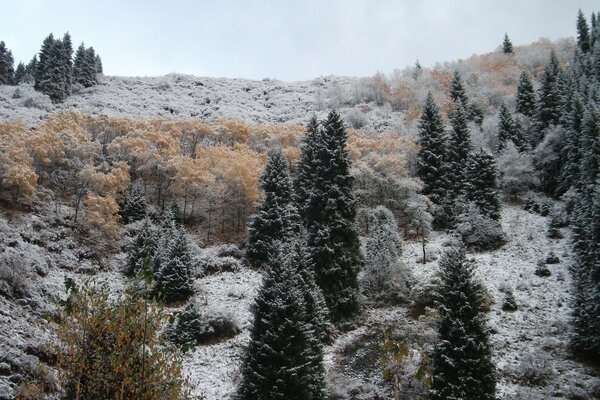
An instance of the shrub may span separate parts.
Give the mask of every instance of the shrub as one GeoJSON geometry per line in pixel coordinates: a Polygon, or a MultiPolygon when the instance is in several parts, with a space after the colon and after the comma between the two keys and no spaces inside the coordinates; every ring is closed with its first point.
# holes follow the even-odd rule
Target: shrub
{"type": "Polygon", "coordinates": [[[550,271],[547,267],[545,261],[546,260],[540,260],[537,264],[536,270],[535,271],[535,275],[542,277],[547,277],[551,276],[551,272],[550,271]]]}
{"type": "Polygon", "coordinates": [[[512,290],[511,290],[507,292],[506,292],[504,300],[502,306],[502,310],[512,312],[518,310],[518,306],[512,290]]]}
{"type": "Polygon", "coordinates": [[[464,208],[461,214],[458,216],[456,230],[459,235],[466,246],[480,250],[491,250],[499,247],[506,243],[506,237],[499,223],[492,219],[484,216],[474,204],[468,203],[464,208]]]}
{"type": "Polygon", "coordinates": [[[207,275],[214,274],[222,272],[236,272],[242,269],[243,267],[242,261],[238,259],[231,256],[221,257],[216,256],[212,255],[208,255],[199,259],[199,264],[198,262],[199,270],[201,275],[207,275]]]}
{"type": "Polygon", "coordinates": [[[117,301],[110,301],[106,288],[97,288],[86,286],[79,290],[71,285],[66,310],[61,317],[56,333],[59,340],[57,351],[57,371],[65,398],[93,400],[116,399],[146,400],[173,399],[188,399],[185,379],[182,376],[181,358],[175,350],[165,345],[161,337],[161,311],[153,304],[149,304],[139,297],[128,295],[117,301]]]}

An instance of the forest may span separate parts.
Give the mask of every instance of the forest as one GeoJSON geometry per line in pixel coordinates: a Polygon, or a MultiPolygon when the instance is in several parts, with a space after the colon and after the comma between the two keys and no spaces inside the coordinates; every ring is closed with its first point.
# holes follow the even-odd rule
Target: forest
{"type": "Polygon", "coordinates": [[[600,13],[587,18],[580,9],[575,21],[576,37],[553,42],[543,39],[528,46],[514,46],[507,32],[493,52],[426,68],[420,64],[367,78],[322,77],[310,82],[214,80],[174,74],[160,79],[104,77],[100,56],[82,43],[74,55],[69,32],[58,40],[50,33],[31,62],[15,66],[11,51],[0,43],[0,399],[527,399],[596,399],[600,391],[600,13]]]}

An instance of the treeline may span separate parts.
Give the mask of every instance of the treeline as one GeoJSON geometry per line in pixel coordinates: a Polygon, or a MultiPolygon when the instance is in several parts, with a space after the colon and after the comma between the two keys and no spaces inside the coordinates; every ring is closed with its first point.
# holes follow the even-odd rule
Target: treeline
{"type": "Polygon", "coordinates": [[[33,83],[35,89],[49,96],[53,102],[61,102],[70,95],[74,84],[80,85],[87,88],[97,84],[97,75],[103,73],[102,62],[100,57],[95,51],[93,47],[85,47],[83,43],[78,47],[73,58],[73,48],[70,34],[66,32],[61,39],[56,39],[53,34],[49,34],[44,40],[38,54],[34,56],[26,66],[22,61],[15,68],[13,54],[6,46],[4,42],[0,42],[0,84],[9,85],[17,85],[23,83],[33,83]]]}

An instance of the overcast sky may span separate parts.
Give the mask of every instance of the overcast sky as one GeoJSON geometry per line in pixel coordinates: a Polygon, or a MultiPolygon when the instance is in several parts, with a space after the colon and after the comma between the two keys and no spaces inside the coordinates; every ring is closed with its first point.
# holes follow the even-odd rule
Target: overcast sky
{"type": "Polygon", "coordinates": [[[515,45],[528,44],[542,37],[553,39],[575,35],[575,23],[578,7],[589,17],[592,11],[600,11],[600,3],[596,0],[366,0],[212,0],[91,0],[1,0],[0,40],[4,40],[17,61],[27,61],[39,50],[42,40],[50,32],[60,36],[68,30],[76,46],[82,41],[91,46],[101,55],[106,75],[143,76],[163,75],[172,72],[219,77],[238,77],[260,79],[267,77],[285,80],[301,80],[326,75],[369,76],[380,70],[385,73],[414,64],[417,58],[423,65],[430,66],[439,61],[450,61],[493,50],[500,44],[506,30],[515,45]]]}

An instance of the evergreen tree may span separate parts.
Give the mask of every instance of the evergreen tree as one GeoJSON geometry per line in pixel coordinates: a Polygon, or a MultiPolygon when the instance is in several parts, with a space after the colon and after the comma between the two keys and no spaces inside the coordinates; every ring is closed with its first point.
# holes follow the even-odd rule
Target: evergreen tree
{"type": "Polygon", "coordinates": [[[138,189],[133,189],[130,193],[125,199],[124,204],[120,208],[119,212],[121,216],[124,223],[127,224],[144,219],[147,214],[147,204],[145,196],[138,189]]]}
{"type": "Polygon", "coordinates": [[[468,107],[468,98],[466,93],[466,89],[464,87],[460,73],[456,70],[454,71],[453,80],[450,89],[450,96],[455,103],[461,102],[464,107],[468,107]]]}
{"type": "Polygon", "coordinates": [[[39,55],[37,62],[35,64],[36,69],[35,72],[35,83],[34,88],[39,91],[42,91],[41,83],[43,78],[46,73],[48,60],[50,57],[52,50],[55,45],[54,35],[51,33],[44,39],[39,55]]]}
{"type": "Polygon", "coordinates": [[[465,110],[460,102],[451,115],[450,122],[452,127],[448,140],[447,152],[445,160],[447,171],[447,181],[453,183],[448,185],[448,191],[446,195],[447,203],[450,207],[450,213],[453,213],[454,203],[461,194],[461,191],[465,181],[464,172],[465,165],[472,148],[471,140],[465,110]]]}
{"type": "Polygon", "coordinates": [[[62,42],[62,51],[60,56],[63,64],[64,81],[65,85],[64,91],[67,96],[71,94],[71,89],[73,77],[73,60],[72,62],[73,54],[73,50],[71,38],[70,34],[66,32],[63,37],[62,42]]]}
{"type": "Polygon", "coordinates": [[[35,79],[37,68],[38,61],[37,59],[37,55],[34,55],[34,56],[27,65],[26,68],[26,72],[25,76],[24,81],[30,83],[35,83],[35,79]]]}
{"type": "Polygon", "coordinates": [[[166,303],[170,303],[187,300],[194,293],[192,275],[192,258],[189,249],[186,235],[183,227],[178,227],[173,242],[166,252],[166,256],[162,261],[156,277],[154,293],[157,297],[166,303]]]}
{"type": "Polygon", "coordinates": [[[272,256],[275,242],[283,237],[298,230],[298,217],[296,209],[291,203],[292,199],[291,184],[289,173],[288,161],[279,149],[269,153],[267,164],[261,180],[261,186],[265,193],[264,201],[259,206],[256,213],[250,219],[248,241],[246,248],[246,257],[251,265],[256,268],[264,268],[265,264],[272,256]]]}
{"type": "Polygon", "coordinates": [[[242,381],[237,396],[238,400],[305,399],[324,399],[324,369],[322,363],[323,349],[313,323],[314,319],[306,302],[306,285],[299,271],[308,268],[296,245],[287,242],[277,247],[277,253],[269,261],[269,265],[253,307],[254,321],[251,330],[251,338],[242,367],[242,381]]]}
{"type": "Polygon", "coordinates": [[[464,197],[467,202],[474,202],[484,216],[496,221],[500,220],[500,215],[501,206],[498,197],[497,174],[497,167],[494,157],[482,149],[478,152],[472,153],[467,161],[465,169],[465,174],[464,197]]]}
{"type": "Polygon", "coordinates": [[[75,58],[73,66],[73,80],[87,88],[93,86],[97,83],[97,64],[96,55],[93,47],[85,48],[83,42],[78,48],[75,54],[75,58]]]}
{"type": "Polygon", "coordinates": [[[448,195],[448,189],[449,185],[448,178],[448,170],[449,166],[446,162],[446,137],[440,111],[430,92],[425,101],[421,118],[419,124],[419,139],[420,149],[417,156],[417,175],[423,182],[423,193],[441,210],[435,214],[435,224],[440,227],[444,227],[448,226],[450,216],[446,214],[449,202],[448,195]]]}
{"type": "Polygon", "coordinates": [[[580,95],[576,93],[571,100],[570,113],[565,113],[566,117],[565,125],[567,129],[562,152],[563,167],[560,173],[560,180],[559,193],[564,193],[568,191],[570,187],[575,186],[579,187],[580,179],[580,166],[582,157],[581,140],[581,135],[585,110],[585,105],[580,95]]]}
{"type": "Polygon", "coordinates": [[[103,74],[103,67],[101,58],[99,54],[96,54],[95,59],[96,74],[103,74]]]}
{"type": "Polygon", "coordinates": [[[582,122],[581,137],[581,159],[579,176],[578,180],[578,184],[584,186],[591,186],[595,185],[600,174],[600,112],[595,106],[590,105],[584,114],[582,122]]]}
{"type": "Polygon", "coordinates": [[[418,60],[416,60],[413,72],[412,71],[412,76],[415,81],[417,81],[420,76],[421,76],[423,72],[423,68],[422,67],[418,60]]]}
{"type": "Polygon", "coordinates": [[[528,149],[528,145],[526,140],[523,136],[520,128],[518,124],[514,119],[512,114],[506,105],[503,103],[500,107],[499,115],[498,134],[498,151],[500,152],[506,149],[507,141],[511,140],[520,151],[524,151],[528,149]]]}
{"type": "Polygon", "coordinates": [[[10,50],[6,46],[4,41],[0,41],[0,85],[8,85],[13,84],[14,68],[14,59],[10,50]]]}
{"type": "Polygon", "coordinates": [[[65,99],[68,95],[70,90],[69,65],[70,60],[67,60],[68,47],[70,44],[70,37],[66,34],[67,44],[61,40],[55,40],[51,33],[44,41],[39,56],[39,60],[36,67],[35,85],[35,89],[47,94],[53,102],[59,102],[65,99]]]}
{"type": "Polygon", "coordinates": [[[25,65],[21,62],[19,62],[15,71],[14,76],[14,84],[18,84],[24,81],[26,74],[26,70],[25,65]]]}
{"type": "Polygon", "coordinates": [[[513,46],[511,41],[507,34],[508,33],[505,33],[503,41],[503,53],[506,54],[512,54],[513,52],[513,46]]]}
{"type": "Polygon", "coordinates": [[[306,132],[300,145],[301,153],[297,166],[297,176],[294,182],[294,192],[293,197],[300,216],[305,223],[313,219],[309,214],[310,212],[309,200],[310,194],[310,189],[312,185],[313,179],[316,174],[316,163],[314,157],[315,152],[319,144],[321,137],[321,131],[316,116],[313,116],[307,125],[306,132]]]}
{"type": "Polygon", "coordinates": [[[482,289],[473,282],[473,266],[465,259],[465,249],[461,245],[449,248],[440,260],[439,265],[442,275],[442,283],[439,293],[438,304],[441,316],[439,327],[440,338],[434,349],[433,356],[433,380],[431,394],[433,400],[459,399],[464,400],[494,400],[496,389],[496,375],[492,357],[488,331],[483,314],[483,306],[482,289]]]}
{"type": "Polygon", "coordinates": [[[142,267],[142,263],[148,260],[153,260],[156,252],[157,242],[156,234],[152,228],[149,220],[145,219],[143,224],[136,237],[129,249],[127,260],[126,273],[129,276],[137,275],[142,267]]]}
{"type": "Polygon", "coordinates": [[[561,98],[559,85],[561,70],[558,60],[554,51],[552,51],[549,60],[544,69],[544,73],[538,95],[539,99],[537,107],[536,115],[537,137],[533,138],[533,144],[536,145],[541,142],[544,136],[544,130],[551,125],[558,125],[561,114],[561,98]]]}
{"type": "Polygon", "coordinates": [[[589,52],[591,48],[590,37],[590,33],[587,21],[581,9],[579,9],[577,19],[577,41],[579,49],[584,53],[589,52]]]}
{"type": "Polygon", "coordinates": [[[333,320],[338,323],[353,317],[358,311],[358,288],[357,275],[362,263],[359,247],[358,235],[355,224],[356,212],[356,201],[352,190],[351,161],[346,147],[347,135],[343,122],[337,112],[331,111],[316,132],[311,132],[315,127],[313,120],[309,126],[303,150],[310,154],[310,161],[307,154],[302,155],[299,170],[298,186],[305,185],[297,195],[302,218],[307,232],[311,263],[314,269],[317,282],[323,293],[333,320]]]}
{"type": "Polygon", "coordinates": [[[529,77],[529,74],[525,71],[523,71],[520,76],[517,90],[516,107],[516,111],[528,117],[532,117],[535,113],[536,107],[536,97],[533,85],[529,77]]]}

